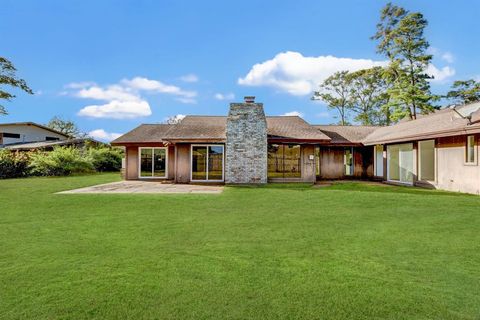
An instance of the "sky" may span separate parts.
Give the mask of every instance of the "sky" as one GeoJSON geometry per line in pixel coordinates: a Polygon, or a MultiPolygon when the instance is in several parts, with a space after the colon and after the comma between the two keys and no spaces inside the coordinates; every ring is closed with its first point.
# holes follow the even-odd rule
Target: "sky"
{"type": "MultiPolygon", "coordinates": [[[[112,1],[107,0],[57,1],[0,0],[0,55],[12,61],[18,70],[18,76],[26,80],[36,94],[30,95],[14,89],[17,99],[3,103],[10,115],[0,117],[0,122],[33,121],[44,125],[54,116],[75,121],[82,131],[100,140],[108,141],[143,123],[162,123],[169,117],[180,115],[227,115],[230,102],[241,102],[244,96],[253,95],[258,103],[263,101],[266,115],[299,115],[312,124],[330,124],[338,121],[334,112],[320,102],[311,100],[312,93],[321,81],[336,71],[361,69],[384,63],[385,58],[375,52],[375,42],[369,39],[374,33],[380,10],[387,2],[378,0],[308,1],[208,1],[112,1]]],[[[433,92],[441,94],[446,92],[454,80],[474,78],[480,80],[478,16],[480,1],[474,0],[438,1],[412,0],[393,2],[409,10],[422,12],[429,23],[426,33],[434,59],[428,71],[436,77],[431,83],[433,92]]]]}

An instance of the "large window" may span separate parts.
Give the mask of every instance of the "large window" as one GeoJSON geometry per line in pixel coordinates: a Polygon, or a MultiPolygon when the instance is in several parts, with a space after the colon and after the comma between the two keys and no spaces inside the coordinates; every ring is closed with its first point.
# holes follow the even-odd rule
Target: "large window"
{"type": "Polygon", "coordinates": [[[394,181],[398,181],[404,183],[413,183],[413,146],[410,142],[409,144],[405,144],[391,145],[387,146],[387,166],[388,180],[394,181]]]}
{"type": "Polygon", "coordinates": [[[466,163],[470,164],[474,164],[475,162],[475,136],[471,135],[472,136],[467,136],[466,152],[465,157],[466,155],[466,163]]]}
{"type": "Polygon", "coordinates": [[[374,147],[375,151],[375,176],[379,177],[383,177],[384,175],[384,156],[383,145],[377,145],[374,147]]]}
{"type": "Polygon", "coordinates": [[[428,140],[426,141],[420,141],[419,144],[419,180],[428,181],[435,181],[435,140],[428,140]]]}
{"type": "Polygon", "coordinates": [[[268,178],[301,178],[301,149],[300,145],[290,144],[269,144],[268,147],[268,178]]]}
{"type": "Polygon", "coordinates": [[[139,164],[140,162],[139,171],[139,178],[167,178],[167,148],[150,148],[140,147],[139,150],[139,164]]]}
{"type": "Polygon", "coordinates": [[[346,176],[350,176],[353,175],[354,171],[354,165],[353,152],[353,148],[349,147],[344,149],[344,173],[346,176]]]}
{"type": "Polygon", "coordinates": [[[223,181],[223,175],[224,147],[221,145],[192,145],[191,178],[192,181],[223,181]]]}

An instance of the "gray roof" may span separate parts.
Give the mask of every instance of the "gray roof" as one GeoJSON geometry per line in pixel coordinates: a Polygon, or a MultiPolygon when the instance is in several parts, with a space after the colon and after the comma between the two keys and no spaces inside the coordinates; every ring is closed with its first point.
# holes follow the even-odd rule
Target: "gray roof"
{"type": "Polygon", "coordinates": [[[330,144],[348,145],[355,144],[362,144],[362,141],[370,134],[381,127],[376,126],[352,126],[330,125],[312,125],[316,128],[331,138],[330,144]]]}
{"type": "Polygon", "coordinates": [[[386,127],[381,127],[376,130],[367,136],[362,142],[367,145],[402,142],[426,139],[445,136],[460,135],[480,131],[480,123],[474,120],[479,119],[480,111],[480,103],[456,107],[457,111],[465,116],[472,116],[472,123],[467,119],[462,117],[451,108],[447,108],[439,110],[431,114],[418,116],[416,120],[402,121],[394,125],[386,127]]]}
{"type": "MultiPolygon", "coordinates": [[[[187,116],[177,124],[143,124],[111,142],[112,144],[147,143],[167,141],[199,141],[206,140],[225,141],[226,137],[226,116],[187,116]]],[[[310,125],[299,117],[279,117],[266,117],[268,134],[272,138],[291,140],[303,140],[330,141],[329,137],[310,125]]]]}
{"type": "Polygon", "coordinates": [[[26,150],[41,149],[45,149],[52,148],[58,146],[64,146],[81,145],[88,141],[95,144],[99,144],[101,143],[90,138],[78,138],[74,139],[63,140],[51,141],[41,141],[35,142],[19,143],[4,145],[3,146],[4,149],[13,150],[26,150]]]}

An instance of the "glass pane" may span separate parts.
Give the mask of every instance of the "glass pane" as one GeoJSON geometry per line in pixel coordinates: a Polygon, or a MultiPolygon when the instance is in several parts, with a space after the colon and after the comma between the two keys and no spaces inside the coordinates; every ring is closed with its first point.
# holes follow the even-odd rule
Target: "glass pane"
{"type": "Polygon", "coordinates": [[[467,139],[467,162],[470,163],[474,163],[475,161],[475,141],[474,136],[468,136],[467,139]]]}
{"type": "Polygon", "coordinates": [[[284,178],[301,178],[301,156],[300,149],[301,151],[300,145],[284,145],[284,178]]]}
{"type": "Polygon", "coordinates": [[[151,177],[152,175],[152,149],[140,149],[140,176],[145,177],[151,177]]]}
{"type": "Polygon", "coordinates": [[[375,147],[375,154],[376,160],[375,162],[376,166],[375,171],[375,175],[381,177],[384,175],[383,168],[383,147],[382,145],[378,145],[376,146],[375,147]]]}
{"type": "Polygon", "coordinates": [[[400,173],[400,181],[403,182],[409,182],[409,183],[413,182],[413,145],[411,144],[403,144],[405,145],[400,145],[399,153],[400,173]]]}
{"type": "Polygon", "coordinates": [[[192,180],[206,180],[207,178],[207,147],[201,146],[195,146],[193,147],[192,148],[192,180]]]}
{"type": "Polygon", "coordinates": [[[344,159],[345,175],[353,175],[353,152],[352,148],[346,148],[344,152],[344,159]]]}
{"type": "Polygon", "coordinates": [[[396,144],[392,146],[387,146],[388,164],[387,162],[388,168],[388,179],[391,180],[395,180],[399,181],[400,179],[399,164],[399,148],[396,144]]]}
{"type": "Polygon", "coordinates": [[[267,162],[268,166],[268,178],[283,178],[283,170],[284,172],[283,163],[283,146],[281,145],[273,144],[269,144],[268,147],[268,158],[267,162]]]}
{"type": "Polygon", "coordinates": [[[223,147],[221,146],[212,146],[208,147],[208,180],[223,180],[223,147]]]}
{"type": "Polygon", "coordinates": [[[154,174],[152,174],[156,177],[165,177],[166,175],[166,149],[154,149],[154,174]]]}
{"type": "Polygon", "coordinates": [[[321,147],[317,146],[315,148],[315,165],[316,177],[319,178],[320,176],[320,148],[321,147]]]}
{"type": "Polygon", "coordinates": [[[434,140],[430,140],[424,141],[419,142],[419,164],[420,168],[419,173],[419,179],[422,180],[432,181],[435,180],[435,162],[434,147],[435,145],[434,140]]]}

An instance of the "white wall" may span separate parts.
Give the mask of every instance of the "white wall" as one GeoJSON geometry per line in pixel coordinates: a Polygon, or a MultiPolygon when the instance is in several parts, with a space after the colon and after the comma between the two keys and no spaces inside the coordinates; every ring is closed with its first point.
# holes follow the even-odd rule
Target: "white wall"
{"type": "Polygon", "coordinates": [[[50,137],[55,137],[61,140],[67,139],[64,136],[42,128],[31,125],[10,125],[8,126],[0,126],[0,132],[9,133],[20,134],[20,138],[3,138],[3,144],[7,144],[27,142],[45,141],[47,136],[50,137]]]}
{"type": "Polygon", "coordinates": [[[437,180],[436,184],[437,188],[452,191],[456,191],[476,194],[480,194],[480,172],[478,147],[478,141],[476,147],[476,164],[465,164],[465,136],[460,137],[439,139],[437,146],[437,180]]]}

